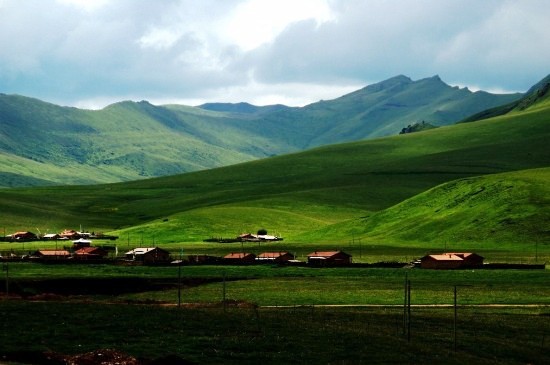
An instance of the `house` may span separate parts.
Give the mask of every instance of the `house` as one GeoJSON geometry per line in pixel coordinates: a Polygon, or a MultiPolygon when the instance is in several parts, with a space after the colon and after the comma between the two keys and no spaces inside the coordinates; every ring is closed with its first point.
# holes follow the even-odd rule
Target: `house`
{"type": "Polygon", "coordinates": [[[462,268],[474,268],[483,266],[484,261],[484,257],[481,256],[475,253],[448,253],[454,255],[455,255],[462,258],[463,260],[462,268]]]}
{"type": "Polygon", "coordinates": [[[76,239],[80,238],[80,235],[74,230],[65,230],[59,234],[62,239],[76,239]]]}
{"type": "Polygon", "coordinates": [[[35,253],[35,257],[45,261],[54,260],[65,260],[70,258],[71,257],[70,253],[66,250],[40,250],[35,253]]]}
{"type": "Polygon", "coordinates": [[[255,261],[256,255],[252,253],[231,253],[223,257],[223,261],[226,263],[233,264],[247,264],[254,263],[255,261]]]}
{"type": "Polygon", "coordinates": [[[145,263],[159,263],[168,262],[170,259],[170,255],[168,251],[162,249],[157,247],[151,248],[136,248],[132,250],[125,253],[126,258],[133,261],[137,261],[145,263]]]}
{"type": "Polygon", "coordinates": [[[62,237],[58,234],[54,233],[48,233],[50,234],[46,234],[42,237],[46,240],[57,240],[61,238],[62,237]]]}
{"type": "Polygon", "coordinates": [[[260,262],[271,263],[285,263],[289,261],[290,260],[294,260],[295,256],[292,254],[288,252],[264,252],[266,253],[262,253],[256,257],[256,261],[260,262]]]}
{"type": "Polygon", "coordinates": [[[74,250],[77,250],[83,247],[90,247],[92,243],[92,241],[81,237],[77,240],[74,240],[72,241],[74,250]]]}
{"type": "Polygon", "coordinates": [[[103,259],[108,255],[107,251],[100,247],[83,247],[74,252],[74,258],[78,260],[98,260],[103,259]]]}
{"type": "Polygon", "coordinates": [[[244,233],[239,235],[237,239],[240,241],[251,242],[264,242],[279,241],[283,239],[282,237],[272,235],[262,234],[264,235],[248,233],[244,233]]]}
{"type": "Polygon", "coordinates": [[[251,242],[257,242],[259,241],[259,237],[258,239],[257,235],[250,233],[243,233],[238,236],[238,240],[242,241],[251,242]]]}
{"type": "Polygon", "coordinates": [[[90,247],[92,243],[92,241],[84,238],[79,238],[78,240],[74,240],[72,241],[74,250],[77,250],[84,247],[90,247]]]}
{"type": "Polygon", "coordinates": [[[427,255],[421,258],[420,263],[420,268],[431,269],[454,269],[482,267],[484,258],[481,256],[474,253],[443,253],[441,254],[437,254],[427,255]]]}
{"type": "Polygon", "coordinates": [[[311,253],[307,256],[307,260],[308,264],[315,266],[331,266],[348,265],[352,263],[352,256],[342,251],[316,251],[311,253]]]}
{"type": "Polygon", "coordinates": [[[8,236],[9,237],[13,240],[27,241],[28,240],[36,240],[37,238],[36,234],[26,231],[22,231],[20,232],[16,232],[8,236]]]}

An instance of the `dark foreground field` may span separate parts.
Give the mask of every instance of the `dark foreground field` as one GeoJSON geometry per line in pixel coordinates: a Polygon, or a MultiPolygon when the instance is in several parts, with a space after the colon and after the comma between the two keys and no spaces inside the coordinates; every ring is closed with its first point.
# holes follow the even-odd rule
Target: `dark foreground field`
{"type": "Polygon", "coordinates": [[[550,313],[541,307],[517,309],[460,307],[457,314],[456,351],[454,339],[454,314],[452,308],[411,308],[410,341],[404,333],[403,309],[399,307],[375,308],[329,308],[315,307],[259,308],[235,303],[224,310],[221,306],[196,308],[141,305],[117,305],[90,303],[39,302],[11,300],[1,302],[0,362],[16,359],[53,364],[55,360],[44,361],[47,356],[51,359],[59,359],[60,354],[79,354],[101,349],[113,349],[140,359],[140,363],[146,363],[156,359],[160,362],[210,364],[368,364],[376,363],[457,364],[550,364],[550,313]]]}
{"type": "Polygon", "coordinates": [[[177,267],[164,267],[97,265],[50,265],[18,263],[9,265],[10,281],[9,297],[0,286],[0,363],[12,362],[36,364],[96,364],[108,354],[128,354],[135,362],[116,362],[120,364],[368,364],[550,364],[550,301],[547,270],[430,270],[410,269],[277,267],[269,265],[249,266],[184,266],[180,282],[177,267]],[[404,278],[411,280],[410,332],[404,322],[404,278]],[[452,290],[456,286],[458,290],[456,325],[452,290]],[[63,357],[89,353],[81,360],[61,361],[63,357]],[[178,292],[182,303],[178,308],[178,292]]]}

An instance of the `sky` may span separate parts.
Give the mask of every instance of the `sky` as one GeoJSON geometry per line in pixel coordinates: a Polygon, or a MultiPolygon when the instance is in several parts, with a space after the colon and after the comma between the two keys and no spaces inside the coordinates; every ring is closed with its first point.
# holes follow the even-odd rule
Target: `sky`
{"type": "Polygon", "coordinates": [[[207,102],[247,102],[257,105],[280,104],[301,106],[321,100],[333,99],[371,84],[399,75],[405,75],[415,80],[438,75],[450,85],[498,93],[523,92],[550,73],[550,7],[546,0],[171,0],[0,0],[0,93],[25,95],[61,105],[95,109],[123,100],[147,100],[156,105],[172,103],[198,105],[207,102]]]}

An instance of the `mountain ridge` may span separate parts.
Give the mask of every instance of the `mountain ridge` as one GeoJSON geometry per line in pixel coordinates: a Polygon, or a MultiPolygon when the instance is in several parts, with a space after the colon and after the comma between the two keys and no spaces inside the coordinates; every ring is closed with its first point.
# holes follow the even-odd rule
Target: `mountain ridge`
{"type": "Polygon", "coordinates": [[[530,245],[534,242],[549,243],[548,229],[540,224],[550,217],[548,198],[550,156],[548,152],[550,102],[546,101],[506,115],[473,123],[457,124],[424,132],[324,146],[300,152],[202,171],[115,184],[0,190],[0,207],[3,225],[9,229],[25,230],[39,226],[41,231],[65,228],[78,221],[90,229],[109,232],[124,237],[139,237],[144,242],[167,244],[182,242],[200,242],[206,237],[229,237],[244,230],[265,227],[281,231],[286,242],[317,243],[331,248],[354,237],[372,245],[418,245],[440,247],[442,238],[457,247],[467,243],[476,248],[504,245],[530,245]]]}
{"type": "Polygon", "coordinates": [[[0,160],[0,167],[9,182],[0,175],[0,186],[23,186],[32,181],[56,184],[95,183],[123,181],[213,168],[307,149],[319,146],[397,134],[406,126],[423,120],[435,125],[448,125],[489,106],[500,105],[519,98],[517,94],[503,96],[486,93],[477,93],[447,85],[437,76],[414,81],[405,75],[399,75],[332,100],[316,102],[299,108],[276,105],[259,107],[246,103],[208,103],[198,107],[174,105],[154,105],[146,101],[123,101],[109,105],[100,110],[88,110],[61,106],[22,96],[0,94],[0,152],[43,164],[33,170],[33,180],[21,173],[22,168],[0,160]],[[81,175],[70,178],[61,170],[76,171],[83,166],[81,175]]]}

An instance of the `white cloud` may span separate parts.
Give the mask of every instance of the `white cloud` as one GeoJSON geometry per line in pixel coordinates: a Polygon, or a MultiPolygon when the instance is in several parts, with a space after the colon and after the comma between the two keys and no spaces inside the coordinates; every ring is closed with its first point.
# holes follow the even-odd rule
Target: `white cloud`
{"type": "Polygon", "coordinates": [[[58,3],[65,5],[69,5],[74,6],[89,12],[100,8],[106,4],[107,4],[109,0],[57,0],[58,3]]]}
{"type": "Polygon", "coordinates": [[[221,29],[221,35],[226,37],[233,43],[239,46],[245,51],[251,50],[263,44],[270,42],[290,24],[301,20],[310,19],[314,19],[316,22],[321,23],[332,20],[333,16],[330,8],[328,4],[325,0],[299,0],[301,1],[289,0],[268,1],[262,0],[249,0],[237,5],[223,25],[223,29],[221,29]]]}
{"type": "Polygon", "coordinates": [[[550,31],[547,25],[550,9],[544,0],[503,1],[451,0],[386,1],[382,0],[161,0],[0,0],[0,92],[28,95],[64,104],[95,105],[131,98],[136,100],[245,101],[262,104],[280,103],[301,105],[321,99],[333,98],[359,87],[400,74],[416,79],[439,74],[445,82],[489,90],[525,90],[549,73],[547,61],[550,56],[550,31]]]}

